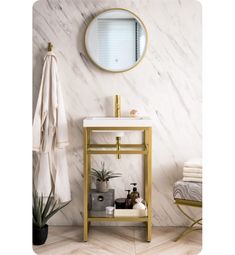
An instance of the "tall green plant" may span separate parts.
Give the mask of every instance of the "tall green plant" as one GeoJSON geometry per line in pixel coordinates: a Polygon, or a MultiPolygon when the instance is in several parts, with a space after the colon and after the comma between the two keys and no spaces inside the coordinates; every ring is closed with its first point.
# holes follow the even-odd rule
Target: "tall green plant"
{"type": "Polygon", "coordinates": [[[39,195],[35,188],[33,190],[33,224],[38,227],[41,228],[45,226],[48,220],[60,210],[70,203],[72,201],[69,201],[65,203],[59,204],[57,200],[55,200],[52,196],[52,190],[47,198],[45,203],[43,202],[45,198],[44,199],[43,195],[39,196],[39,195]]]}
{"type": "Polygon", "coordinates": [[[99,170],[92,168],[91,173],[90,175],[96,178],[97,181],[109,181],[109,179],[116,178],[121,176],[121,173],[113,173],[112,171],[105,169],[105,162],[101,162],[101,170],[99,170]]]}

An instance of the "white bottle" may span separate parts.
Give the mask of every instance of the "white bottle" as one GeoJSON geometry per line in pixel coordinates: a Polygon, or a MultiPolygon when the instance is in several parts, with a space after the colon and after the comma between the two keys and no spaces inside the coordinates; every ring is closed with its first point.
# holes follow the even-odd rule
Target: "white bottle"
{"type": "Polygon", "coordinates": [[[142,203],[143,199],[141,198],[136,198],[135,202],[136,200],[136,203],[133,207],[133,209],[138,209],[145,210],[146,208],[146,206],[142,203]]]}

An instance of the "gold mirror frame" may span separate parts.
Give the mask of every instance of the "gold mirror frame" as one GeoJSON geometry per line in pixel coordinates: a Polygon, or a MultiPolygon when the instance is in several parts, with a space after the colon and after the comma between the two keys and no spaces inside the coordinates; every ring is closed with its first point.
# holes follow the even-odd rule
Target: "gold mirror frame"
{"type": "Polygon", "coordinates": [[[128,71],[132,69],[138,65],[144,57],[146,53],[148,44],[148,32],[142,20],[133,12],[127,9],[123,8],[109,8],[111,9],[107,9],[97,14],[91,21],[87,26],[85,33],[84,39],[85,49],[88,56],[92,63],[96,65],[99,68],[105,71],[111,72],[114,73],[120,73],[128,71]],[[86,45],[88,40],[87,37],[87,31],[88,29],[97,18],[99,16],[104,13],[113,10],[121,10],[126,11],[130,13],[135,16],[138,21],[139,21],[145,32],[146,38],[146,42],[144,50],[142,55],[134,65],[126,69],[122,70],[118,71],[120,70],[115,71],[101,66],[93,59],[89,53],[86,45]]]}

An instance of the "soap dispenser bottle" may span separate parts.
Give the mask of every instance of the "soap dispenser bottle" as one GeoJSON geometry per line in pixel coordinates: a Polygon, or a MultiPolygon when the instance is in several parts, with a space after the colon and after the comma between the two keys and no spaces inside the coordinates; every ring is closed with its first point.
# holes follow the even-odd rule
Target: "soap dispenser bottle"
{"type": "Polygon", "coordinates": [[[133,190],[130,195],[131,197],[132,206],[136,203],[135,199],[140,197],[140,196],[139,192],[138,192],[136,187],[134,187],[138,184],[136,183],[132,183],[129,185],[133,185],[133,187],[134,185],[133,190]]]}
{"type": "Polygon", "coordinates": [[[125,209],[132,209],[132,202],[131,197],[130,190],[124,190],[128,192],[127,197],[125,201],[125,209]]]}

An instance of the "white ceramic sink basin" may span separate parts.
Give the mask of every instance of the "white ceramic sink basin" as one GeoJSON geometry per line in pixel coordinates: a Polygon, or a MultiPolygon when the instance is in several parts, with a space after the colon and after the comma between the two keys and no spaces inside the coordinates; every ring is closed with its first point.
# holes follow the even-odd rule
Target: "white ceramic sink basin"
{"type": "Polygon", "coordinates": [[[152,126],[151,119],[147,117],[134,117],[136,118],[128,117],[88,117],[90,118],[85,118],[83,121],[83,127],[150,127],[152,126]]]}

